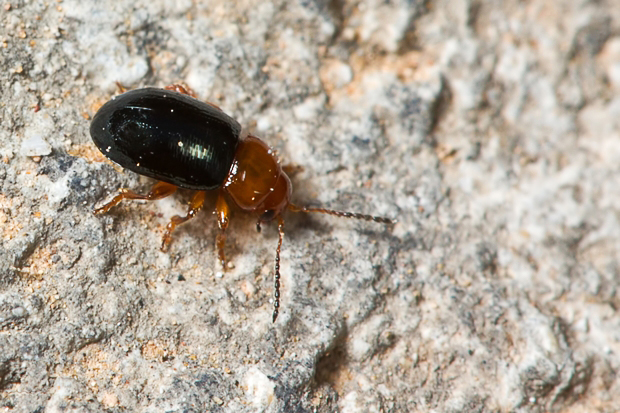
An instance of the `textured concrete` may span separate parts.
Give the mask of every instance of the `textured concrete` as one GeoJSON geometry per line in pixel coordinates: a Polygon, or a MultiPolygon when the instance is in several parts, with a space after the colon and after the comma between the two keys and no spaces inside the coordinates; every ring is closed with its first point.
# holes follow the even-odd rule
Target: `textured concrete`
{"type": "Polygon", "coordinates": [[[471,412],[620,411],[620,301],[620,8],[615,1],[329,1],[148,1],[20,1],[2,3],[0,17],[0,412],[471,412]],[[184,212],[189,191],[154,203],[126,203],[103,216],[92,216],[91,209],[122,186],[145,192],[153,182],[107,163],[89,140],[89,118],[115,91],[117,80],[130,88],[184,82],[277,149],[283,162],[296,165],[294,202],[399,218],[394,227],[317,215],[287,214],[282,260],[282,311],[275,325],[271,323],[276,228],[272,224],[256,234],[255,218],[238,212],[233,217],[226,251],[233,267],[222,272],[213,242],[217,233],[211,197],[203,214],[177,231],[168,254],[159,251],[161,233],[171,215],[184,212]]]}

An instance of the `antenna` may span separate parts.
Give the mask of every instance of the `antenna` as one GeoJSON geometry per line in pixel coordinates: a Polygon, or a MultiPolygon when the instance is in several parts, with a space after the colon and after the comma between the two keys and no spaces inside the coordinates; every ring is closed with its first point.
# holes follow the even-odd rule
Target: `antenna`
{"type": "Polygon", "coordinates": [[[272,320],[275,323],[279,313],[280,301],[280,254],[284,233],[284,220],[280,214],[278,217],[278,225],[279,239],[276,251],[275,265],[274,288],[274,308],[272,320]]]}
{"type": "MultiPolygon", "coordinates": [[[[289,204],[288,209],[294,212],[315,213],[319,213],[326,214],[338,217],[351,218],[391,225],[395,224],[397,221],[386,217],[374,216],[351,212],[338,211],[324,208],[306,207],[300,207],[293,204],[289,204]]],[[[278,215],[278,226],[279,238],[276,250],[275,266],[274,285],[274,306],[272,322],[275,322],[279,314],[280,300],[280,255],[284,232],[284,220],[281,215],[278,215]]],[[[260,233],[260,220],[257,223],[257,229],[260,233]]]]}
{"type": "Polygon", "coordinates": [[[327,209],[323,208],[313,207],[300,207],[293,204],[289,204],[288,208],[294,212],[317,213],[321,213],[339,217],[359,219],[359,220],[372,221],[385,224],[391,225],[396,223],[397,221],[386,217],[374,216],[351,212],[346,212],[327,209]]]}

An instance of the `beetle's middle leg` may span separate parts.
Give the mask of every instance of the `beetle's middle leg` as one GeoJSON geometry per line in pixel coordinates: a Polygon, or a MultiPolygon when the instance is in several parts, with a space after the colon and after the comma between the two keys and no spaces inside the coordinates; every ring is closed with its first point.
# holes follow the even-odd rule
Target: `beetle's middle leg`
{"type": "Polygon", "coordinates": [[[196,95],[194,91],[190,88],[184,85],[175,83],[167,86],[163,89],[174,91],[179,93],[188,95],[196,99],[196,95]]]}
{"type": "MultiPolygon", "coordinates": [[[[185,94],[197,99],[197,97],[194,91],[190,88],[181,84],[172,84],[167,86],[163,89],[174,91],[178,93],[185,94]]],[[[206,101],[205,103],[221,111],[221,108],[212,102],[206,101]]]]}
{"type": "Polygon", "coordinates": [[[162,241],[161,250],[165,252],[167,250],[172,238],[171,235],[176,226],[181,224],[195,217],[197,213],[201,210],[204,204],[206,192],[204,191],[199,191],[194,194],[189,204],[188,211],[186,215],[182,217],[178,215],[173,216],[167,226],[162,241]]]}

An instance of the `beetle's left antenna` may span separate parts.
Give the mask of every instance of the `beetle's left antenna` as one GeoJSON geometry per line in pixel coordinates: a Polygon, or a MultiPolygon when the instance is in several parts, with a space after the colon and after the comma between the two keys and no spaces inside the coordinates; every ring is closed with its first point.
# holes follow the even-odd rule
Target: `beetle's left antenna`
{"type": "Polygon", "coordinates": [[[289,204],[288,208],[294,212],[317,213],[321,213],[336,216],[338,217],[351,218],[368,221],[372,221],[380,223],[392,225],[398,221],[385,217],[368,215],[357,213],[332,210],[323,208],[311,207],[300,207],[293,204],[289,204]]]}

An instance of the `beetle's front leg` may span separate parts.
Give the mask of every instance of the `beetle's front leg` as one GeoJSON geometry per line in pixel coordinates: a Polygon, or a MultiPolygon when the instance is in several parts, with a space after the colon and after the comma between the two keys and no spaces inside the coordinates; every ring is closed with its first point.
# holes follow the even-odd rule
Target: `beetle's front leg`
{"type": "Polygon", "coordinates": [[[218,257],[225,272],[226,269],[226,260],[225,256],[224,249],[226,238],[226,230],[229,224],[230,209],[225,199],[224,191],[220,191],[220,192],[216,201],[216,213],[219,227],[220,231],[216,238],[216,244],[218,251],[218,257]]]}

